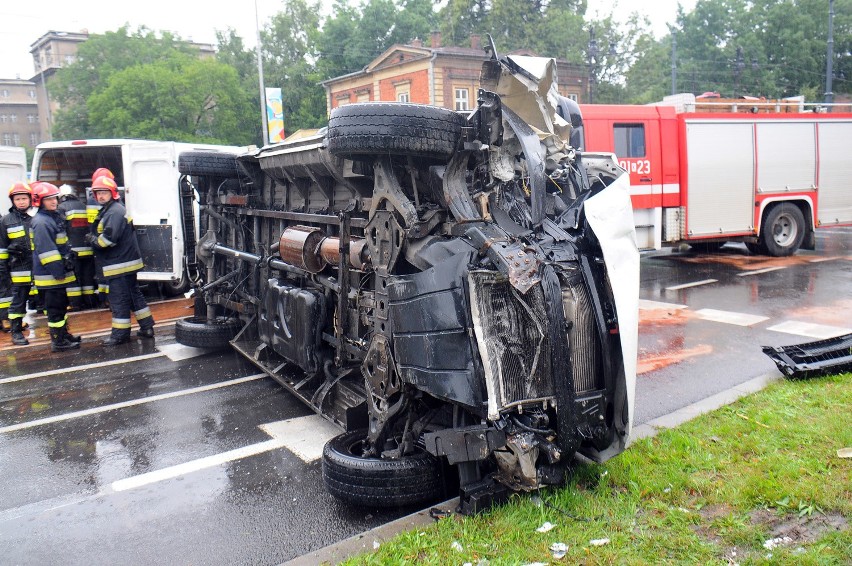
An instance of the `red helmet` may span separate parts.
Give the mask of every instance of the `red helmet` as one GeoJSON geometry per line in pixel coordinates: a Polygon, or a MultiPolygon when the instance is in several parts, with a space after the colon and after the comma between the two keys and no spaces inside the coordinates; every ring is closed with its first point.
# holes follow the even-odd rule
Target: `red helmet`
{"type": "Polygon", "coordinates": [[[45,182],[37,182],[33,184],[33,206],[40,207],[44,199],[52,197],[58,197],[60,193],[59,189],[55,185],[45,182]]]}
{"type": "Polygon", "coordinates": [[[24,195],[28,196],[32,199],[33,192],[32,187],[28,184],[24,182],[19,182],[14,184],[13,184],[8,193],[9,198],[12,199],[16,195],[24,195]]]}
{"type": "Polygon", "coordinates": [[[107,176],[103,175],[94,180],[91,188],[93,192],[109,190],[111,193],[113,199],[118,199],[119,197],[117,185],[113,179],[107,176]]]}
{"type": "Polygon", "coordinates": [[[101,167],[94,171],[92,175],[92,184],[100,177],[104,176],[110,179],[114,180],[115,178],[114,174],[110,170],[106,168],[101,167]]]}

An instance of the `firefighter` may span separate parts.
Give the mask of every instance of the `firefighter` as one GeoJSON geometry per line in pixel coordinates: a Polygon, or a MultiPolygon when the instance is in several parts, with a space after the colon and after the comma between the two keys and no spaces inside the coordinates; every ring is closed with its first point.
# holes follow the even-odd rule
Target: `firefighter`
{"type": "MultiPolygon", "coordinates": [[[[109,285],[99,274],[101,271],[98,265],[99,260],[97,256],[94,258],[95,266],[95,298],[96,306],[105,308],[109,306],[108,296],[109,292],[109,285]]],[[[101,208],[93,193],[90,186],[86,191],[86,206],[87,218],[90,232],[97,236],[94,225],[97,215],[101,208]]],[[[115,181],[115,177],[110,169],[101,167],[94,171],[91,178],[92,184],[98,177],[105,176],[115,181]]]]}
{"type": "Polygon", "coordinates": [[[95,230],[97,235],[90,233],[86,235],[87,242],[94,250],[99,266],[100,276],[109,283],[110,307],[112,314],[112,331],[110,337],[101,343],[107,346],[114,346],[130,341],[131,315],[132,310],[140,327],[136,335],[143,338],[154,338],[154,319],[137,283],[137,272],[144,267],[131,218],[127,215],[125,207],[120,203],[116,182],[105,175],[93,181],[92,190],[101,208],[95,220],[95,230]]]}
{"type": "Polygon", "coordinates": [[[21,182],[13,185],[9,191],[9,197],[13,204],[8,213],[0,222],[0,308],[3,318],[8,318],[10,327],[12,342],[17,345],[27,345],[29,342],[23,334],[23,320],[26,313],[26,304],[29,297],[32,280],[32,254],[30,240],[31,207],[32,203],[32,189],[29,184],[21,182]]]}
{"type": "Polygon", "coordinates": [[[70,334],[67,319],[68,298],[66,292],[66,287],[76,283],[64,221],[58,211],[59,188],[49,183],[43,182],[37,184],[33,191],[33,206],[39,207],[31,222],[31,235],[33,247],[33,281],[43,296],[50,334],[52,352],[58,352],[79,348],[81,339],[70,334]]]}
{"type": "Polygon", "coordinates": [[[58,210],[65,221],[67,234],[71,248],[71,252],[75,275],[77,279],[76,284],[70,285],[66,288],[70,307],[75,310],[80,310],[96,307],[95,290],[95,270],[93,250],[85,241],[85,237],[89,230],[86,207],[77,196],[75,188],[70,185],[65,184],[60,187],[60,202],[58,210]]]}

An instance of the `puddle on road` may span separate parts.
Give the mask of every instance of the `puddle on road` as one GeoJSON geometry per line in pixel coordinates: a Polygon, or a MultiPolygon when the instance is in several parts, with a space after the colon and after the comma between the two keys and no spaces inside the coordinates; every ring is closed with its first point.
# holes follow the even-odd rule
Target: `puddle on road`
{"type": "Polygon", "coordinates": [[[852,320],[852,299],[841,299],[827,306],[806,306],[793,309],[786,313],[785,318],[792,320],[805,320],[811,322],[833,326],[844,327],[849,325],[849,321],[852,320]]]}

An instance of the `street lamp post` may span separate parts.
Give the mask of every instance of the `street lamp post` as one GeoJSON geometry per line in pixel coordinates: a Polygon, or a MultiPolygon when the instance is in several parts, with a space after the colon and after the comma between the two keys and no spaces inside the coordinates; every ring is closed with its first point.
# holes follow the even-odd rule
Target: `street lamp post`
{"type": "Polygon", "coordinates": [[[268,124],[264,83],[263,65],[262,60],[262,47],[257,4],[257,0],[255,0],[256,26],[256,55],[258,68],[259,82],[260,106],[262,118],[262,137],[264,146],[269,145],[269,139],[268,124]]]}
{"type": "Polygon", "coordinates": [[[588,58],[589,76],[588,80],[589,96],[589,102],[590,104],[594,102],[593,88],[596,81],[597,59],[599,52],[597,41],[595,37],[594,28],[590,28],[589,32],[590,36],[587,54],[588,58]]]}
{"type": "MultiPolygon", "coordinates": [[[[834,98],[832,90],[833,86],[833,46],[834,42],[833,35],[834,0],[829,0],[829,10],[826,67],[826,83],[824,97],[824,102],[829,105],[833,103],[834,98]]],[[[831,111],[830,105],[827,110],[831,111]]]]}

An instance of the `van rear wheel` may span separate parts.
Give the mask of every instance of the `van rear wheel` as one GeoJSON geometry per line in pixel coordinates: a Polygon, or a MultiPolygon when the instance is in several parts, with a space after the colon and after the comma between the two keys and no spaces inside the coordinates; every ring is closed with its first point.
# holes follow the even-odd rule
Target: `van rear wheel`
{"type": "Polygon", "coordinates": [[[222,349],[227,348],[242,326],[239,319],[220,317],[210,321],[202,317],[194,316],[178,320],[175,326],[175,340],[182,345],[199,348],[216,349],[222,349]]]}

